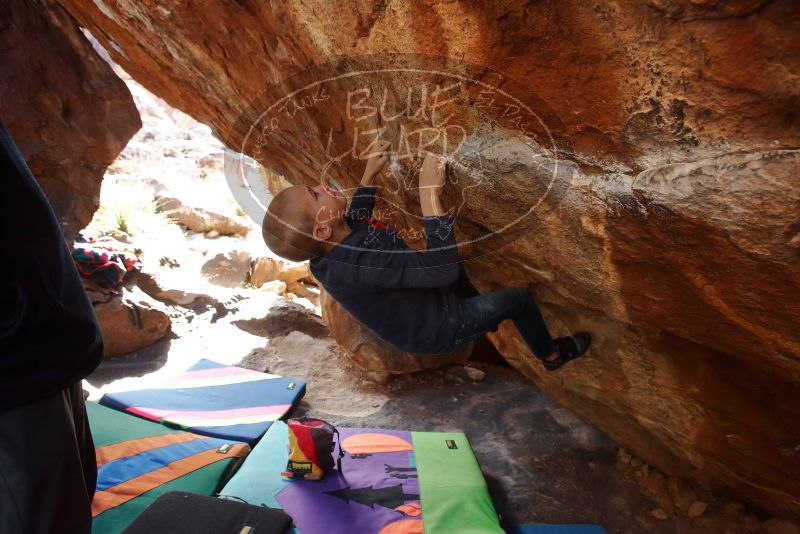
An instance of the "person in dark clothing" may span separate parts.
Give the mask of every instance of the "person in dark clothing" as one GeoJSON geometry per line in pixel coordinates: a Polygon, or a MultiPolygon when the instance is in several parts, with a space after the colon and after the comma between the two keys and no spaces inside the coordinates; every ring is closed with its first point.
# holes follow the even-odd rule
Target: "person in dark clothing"
{"type": "Polygon", "coordinates": [[[587,332],[553,340],[531,293],[524,287],[509,288],[481,296],[468,281],[459,260],[453,227],[453,216],[444,211],[439,198],[444,182],[445,159],[428,154],[420,171],[419,188],[427,248],[423,253],[410,249],[390,226],[372,218],[376,189],[371,183],[388,160],[388,142],[382,141],[366,165],[364,175],[348,206],[346,198],[323,183],[315,187],[295,186],[281,191],[270,203],[262,225],[263,237],[268,247],[280,256],[293,261],[310,260],[310,271],[334,300],[378,337],[399,350],[413,354],[439,354],[451,352],[460,345],[497,328],[502,320],[511,319],[534,354],[550,371],[585,353],[591,340],[587,332]]]}
{"type": "Polygon", "coordinates": [[[4,191],[0,198],[0,240],[5,252],[0,263],[0,532],[7,534],[31,534],[59,532],[87,533],[91,532],[91,501],[95,490],[96,462],[80,381],[95,369],[102,358],[103,346],[99,326],[59,227],[55,214],[4,125],[0,121],[0,174],[3,178],[4,191]]]}

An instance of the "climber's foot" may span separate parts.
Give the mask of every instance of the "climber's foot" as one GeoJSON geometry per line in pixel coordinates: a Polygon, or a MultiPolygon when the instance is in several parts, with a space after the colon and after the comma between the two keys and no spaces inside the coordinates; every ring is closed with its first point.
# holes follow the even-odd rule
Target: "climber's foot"
{"type": "Polygon", "coordinates": [[[541,362],[548,371],[554,371],[564,364],[581,356],[587,351],[591,343],[591,335],[587,332],[579,332],[571,336],[554,339],[558,351],[541,362]]]}

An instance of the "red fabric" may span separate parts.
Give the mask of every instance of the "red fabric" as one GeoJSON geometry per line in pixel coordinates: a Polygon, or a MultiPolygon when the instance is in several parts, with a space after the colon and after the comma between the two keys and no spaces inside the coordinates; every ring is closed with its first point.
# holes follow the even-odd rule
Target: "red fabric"
{"type": "Polygon", "coordinates": [[[390,223],[385,222],[370,216],[371,217],[364,217],[357,219],[366,224],[371,228],[385,230],[391,232],[396,232],[396,228],[390,223]]]}
{"type": "Polygon", "coordinates": [[[307,426],[301,423],[290,421],[288,422],[290,429],[294,434],[298,445],[308,459],[318,466],[321,465],[318,458],[315,444],[311,432],[307,426]]]}

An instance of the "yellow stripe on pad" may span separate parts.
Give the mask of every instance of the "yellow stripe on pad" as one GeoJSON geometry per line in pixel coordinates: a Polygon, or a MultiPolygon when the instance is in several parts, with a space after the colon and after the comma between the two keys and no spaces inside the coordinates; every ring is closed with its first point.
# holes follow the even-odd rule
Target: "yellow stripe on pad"
{"type": "Polygon", "coordinates": [[[265,414],[228,418],[224,419],[214,418],[192,418],[176,416],[172,416],[165,420],[173,424],[179,425],[186,428],[205,427],[213,427],[228,426],[242,424],[251,424],[269,421],[276,421],[282,417],[284,413],[276,413],[274,414],[265,414]]]}
{"type": "Polygon", "coordinates": [[[250,382],[269,380],[281,377],[264,373],[254,373],[252,374],[238,374],[208,378],[196,379],[175,379],[156,384],[148,389],[183,389],[203,387],[219,386],[250,382]]]}

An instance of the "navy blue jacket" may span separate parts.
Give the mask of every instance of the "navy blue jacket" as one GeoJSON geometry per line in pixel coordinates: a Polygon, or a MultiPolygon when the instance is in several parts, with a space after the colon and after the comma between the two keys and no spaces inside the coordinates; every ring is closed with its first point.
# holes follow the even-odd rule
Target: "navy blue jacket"
{"type": "Polygon", "coordinates": [[[348,208],[345,219],[353,231],[349,235],[324,255],[310,261],[310,271],[329,294],[348,312],[377,336],[399,350],[415,354],[432,354],[446,352],[460,323],[458,298],[451,288],[458,278],[461,269],[455,240],[452,215],[422,217],[428,247],[423,253],[410,248],[395,232],[373,228],[357,219],[371,216],[375,201],[376,188],[361,185],[355,192],[348,208]]]}
{"type": "Polygon", "coordinates": [[[97,320],[52,209],[2,122],[0,120],[0,174],[4,189],[0,197],[0,241],[4,250],[0,267],[0,412],[52,395],[84,378],[96,368],[102,358],[103,344],[97,320]]]}

